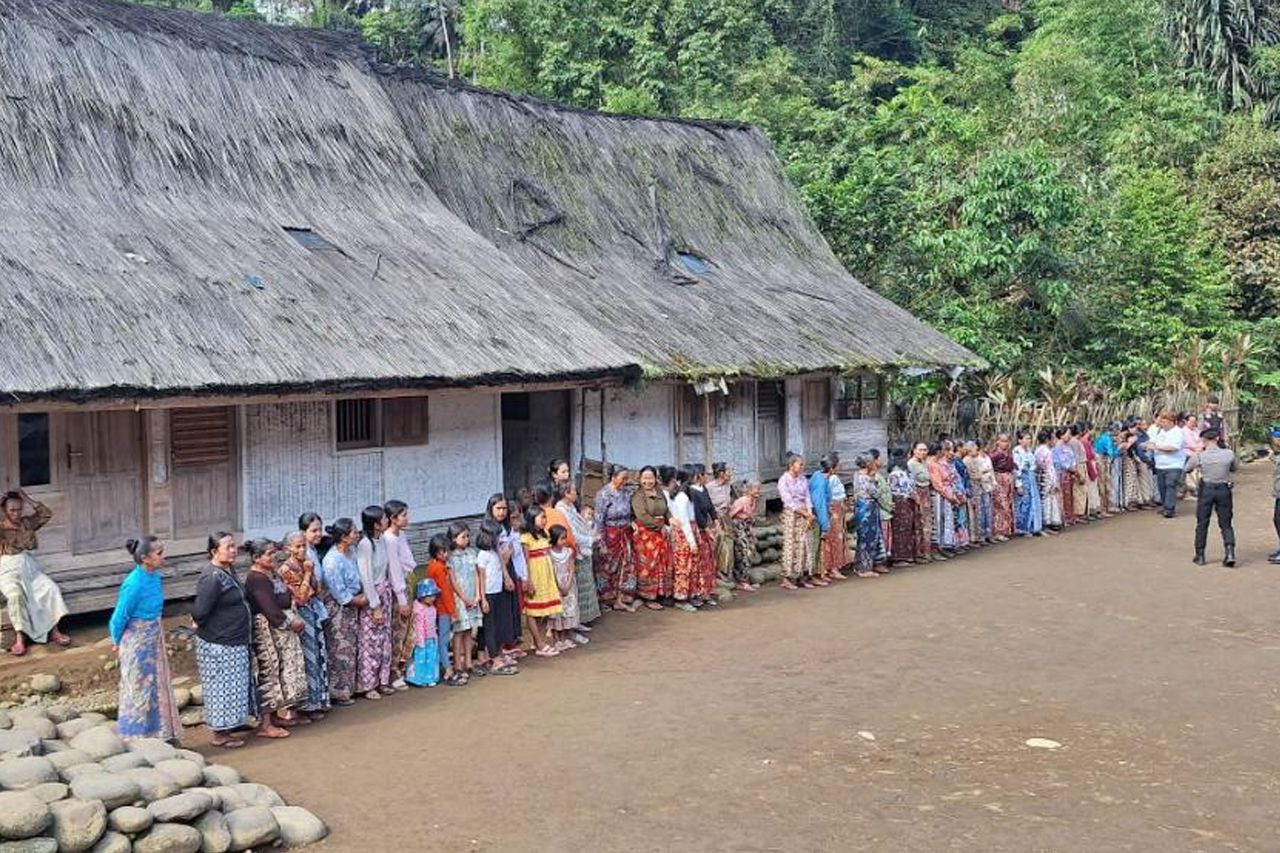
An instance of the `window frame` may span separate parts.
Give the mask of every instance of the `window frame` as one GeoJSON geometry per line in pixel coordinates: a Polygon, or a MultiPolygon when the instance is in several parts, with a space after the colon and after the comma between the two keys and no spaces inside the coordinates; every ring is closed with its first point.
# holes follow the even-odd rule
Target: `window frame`
{"type": "Polygon", "coordinates": [[[54,457],[54,420],[50,412],[22,412],[17,414],[13,421],[14,428],[13,451],[14,466],[13,477],[21,488],[41,489],[54,485],[57,464],[54,457]],[[23,418],[39,417],[44,419],[44,430],[46,438],[46,445],[44,449],[46,479],[42,482],[25,482],[23,475],[23,418]]]}
{"type": "Polygon", "coordinates": [[[430,395],[418,395],[383,397],[363,397],[341,398],[331,401],[330,412],[334,452],[338,454],[356,454],[402,447],[422,447],[428,445],[430,440],[430,395]],[[368,404],[369,438],[344,441],[340,439],[339,428],[342,421],[338,411],[342,405],[355,403],[368,404]],[[410,404],[410,400],[421,405],[421,429],[412,433],[398,434],[393,430],[388,430],[388,409],[410,404]]]}
{"type": "Polygon", "coordinates": [[[840,392],[837,401],[837,420],[875,420],[884,418],[884,376],[873,372],[865,372],[840,378],[840,392]],[[875,390],[873,394],[867,395],[868,387],[875,390]],[[868,404],[872,406],[869,411],[868,404]]]}

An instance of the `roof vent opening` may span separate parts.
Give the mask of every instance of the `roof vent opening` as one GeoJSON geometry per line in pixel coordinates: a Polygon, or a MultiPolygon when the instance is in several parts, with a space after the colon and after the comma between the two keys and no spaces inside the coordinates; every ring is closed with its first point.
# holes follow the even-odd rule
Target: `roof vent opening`
{"type": "Polygon", "coordinates": [[[331,243],[322,236],[310,228],[283,226],[283,230],[301,246],[311,251],[339,251],[338,247],[331,243]]]}
{"type": "Polygon", "coordinates": [[[677,251],[676,259],[680,266],[688,273],[694,276],[705,276],[712,273],[712,264],[708,259],[690,251],[677,251]]]}

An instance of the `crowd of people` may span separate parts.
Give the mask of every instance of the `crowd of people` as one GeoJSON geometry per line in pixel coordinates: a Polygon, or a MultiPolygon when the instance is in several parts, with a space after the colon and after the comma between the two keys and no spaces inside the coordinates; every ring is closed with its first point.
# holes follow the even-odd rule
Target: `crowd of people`
{"type": "MultiPolygon", "coordinates": [[[[544,481],[515,495],[493,494],[475,528],[459,521],[430,539],[422,565],[409,545],[410,507],[394,499],[328,523],[310,511],[279,541],[256,539],[242,543],[225,531],[208,536],[209,565],[201,572],[191,610],[206,722],[217,746],[237,748],[250,721],[260,737],[281,738],[360,698],[375,701],[413,687],[464,687],[479,677],[517,675],[525,657],[556,657],[586,644],[602,611],[677,610],[692,612],[718,607],[724,588],[749,593],[758,590],[756,525],[763,512],[761,483],[738,483],[728,465],[613,467],[589,506],[582,505],[568,463],[554,459],[544,481]],[[235,569],[242,550],[247,556],[247,572],[235,569]]],[[[1210,515],[1217,513],[1224,540],[1224,565],[1236,564],[1230,482],[1238,464],[1210,410],[1205,429],[1193,418],[1163,412],[1150,424],[1138,416],[1097,430],[1089,423],[998,436],[988,444],[941,437],[882,455],[877,449],[858,456],[847,474],[837,453],[824,455],[810,474],[803,457],[792,454],[776,486],[781,505],[780,588],[823,588],[853,578],[875,578],[903,565],[938,561],[1017,537],[1047,536],[1118,513],[1153,507],[1173,518],[1181,496],[1197,495],[1196,563],[1203,565],[1210,515]]],[[[121,585],[108,630],[120,660],[119,732],[123,735],[177,739],[181,730],[162,625],[164,544],[151,535],[126,543],[134,567],[121,585]]],[[[4,497],[0,531],[0,577],[19,640],[69,642],[57,626],[67,608],[31,553],[51,512],[22,492],[4,497]]],[[[1276,530],[1280,537],[1280,458],[1276,459],[1276,530]]],[[[1280,428],[1271,443],[1280,451],[1280,428]]]]}

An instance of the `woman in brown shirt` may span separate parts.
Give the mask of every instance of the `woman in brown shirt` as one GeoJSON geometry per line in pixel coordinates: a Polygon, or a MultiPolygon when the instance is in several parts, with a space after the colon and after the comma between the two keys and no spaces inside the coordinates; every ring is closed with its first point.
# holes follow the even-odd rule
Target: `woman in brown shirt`
{"type": "Polygon", "coordinates": [[[70,645],[70,638],[59,630],[58,625],[68,611],[56,583],[46,575],[32,552],[38,547],[36,532],[52,519],[52,513],[47,506],[31,498],[24,490],[7,492],[2,499],[3,514],[0,518],[0,596],[4,597],[17,637],[9,651],[16,656],[25,655],[28,642],[43,643],[50,640],[61,646],[70,645]],[[23,512],[29,502],[33,506],[30,515],[23,512]]]}
{"type": "Polygon", "coordinates": [[[658,599],[671,596],[673,585],[672,555],[668,535],[668,509],[666,497],[658,485],[657,471],[652,467],[647,465],[640,473],[640,486],[632,497],[633,527],[633,553],[638,597],[642,599],[646,607],[652,610],[663,609],[658,599]]]}

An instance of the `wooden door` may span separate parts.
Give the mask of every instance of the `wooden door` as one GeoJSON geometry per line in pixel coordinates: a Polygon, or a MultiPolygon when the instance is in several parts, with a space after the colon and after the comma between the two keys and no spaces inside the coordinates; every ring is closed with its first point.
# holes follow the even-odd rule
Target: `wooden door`
{"type": "Polygon", "coordinates": [[[801,414],[803,437],[806,459],[814,465],[820,457],[829,453],[833,449],[831,407],[832,396],[830,379],[807,380],[803,383],[801,414]]]}
{"type": "Polygon", "coordinates": [[[220,529],[236,530],[238,495],[238,473],[234,410],[231,406],[170,410],[169,420],[173,510],[175,538],[194,536],[220,529]]]}
{"type": "Polygon", "coordinates": [[[107,412],[77,412],[66,415],[68,490],[70,505],[70,541],[73,554],[121,547],[126,538],[143,533],[144,480],[142,422],[140,413],[125,411],[107,412]]]}
{"type": "Polygon", "coordinates": [[[756,415],[759,474],[762,479],[769,479],[780,473],[783,467],[784,448],[783,444],[785,405],[785,394],[782,382],[761,381],[757,383],[756,415]]]}

